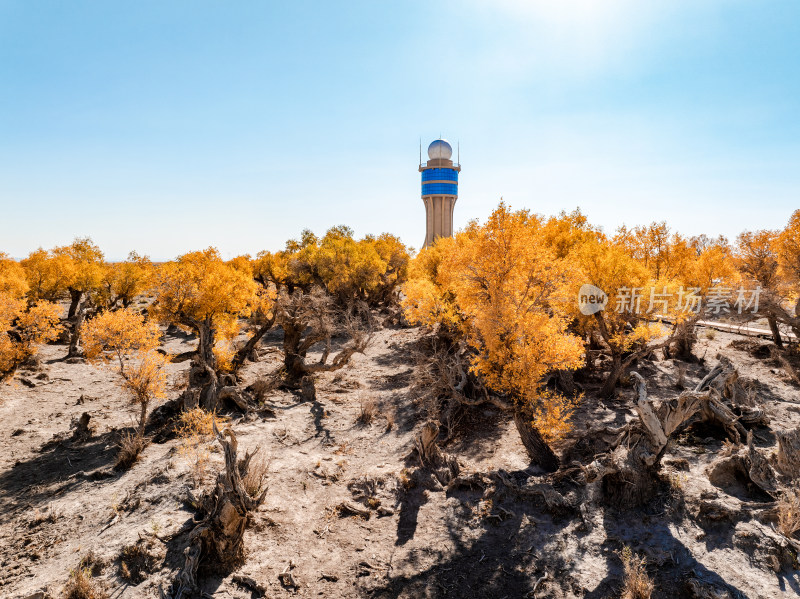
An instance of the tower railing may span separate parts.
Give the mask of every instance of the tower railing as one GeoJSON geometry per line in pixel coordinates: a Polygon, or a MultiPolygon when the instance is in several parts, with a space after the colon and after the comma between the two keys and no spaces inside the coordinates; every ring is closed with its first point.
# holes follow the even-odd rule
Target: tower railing
{"type": "MultiPolygon", "coordinates": [[[[432,167],[443,168],[460,168],[460,164],[453,161],[452,165],[443,166],[438,164],[432,165],[432,167]]],[[[428,166],[428,162],[423,162],[418,166],[421,168],[427,168],[428,166]]]]}

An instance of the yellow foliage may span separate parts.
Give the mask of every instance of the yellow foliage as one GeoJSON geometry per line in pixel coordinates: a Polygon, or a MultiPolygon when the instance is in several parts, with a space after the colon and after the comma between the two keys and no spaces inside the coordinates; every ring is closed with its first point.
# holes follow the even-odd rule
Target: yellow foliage
{"type": "Polygon", "coordinates": [[[135,252],[131,252],[126,261],[109,264],[103,273],[101,294],[104,304],[110,308],[121,302],[122,306],[127,308],[137,296],[145,292],[151,284],[154,272],[154,268],[148,256],[140,256],[135,252]]]}
{"type": "Polygon", "coordinates": [[[766,290],[773,290],[778,285],[778,257],[776,251],[777,233],[773,231],[762,230],[757,232],[745,231],[738,236],[735,251],[735,258],[737,266],[744,277],[758,283],[766,290]]]}
{"type": "Polygon", "coordinates": [[[77,238],[68,246],[57,247],[52,251],[53,255],[68,259],[71,264],[70,275],[67,285],[70,290],[86,293],[97,289],[101,286],[105,268],[103,252],[94,244],[90,238],[77,238]]]}
{"type": "Polygon", "coordinates": [[[733,285],[737,283],[738,279],[731,250],[725,239],[725,243],[716,243],[704,248],[696,249],[695,256],[687,265],[683,272],[682,281],[689,287],[698,287],[702,295],[706,295],[714,285],[733,285]]]}
{"type": "Polygon", "coordinates": [[[333,228],[324,237],[312,257],[314,271],[320,278],[329,292],[343,299],[364,299],[375,290],[381,281],[380,276],[387,271],[387,263],[381,258],[372,242],[358,242],[350,235],[333,228]]]}
{"type": "Polygon", "coordinates": [[[208,444],[214,440],[213,423],[215,419],[219,423],[224,423],[227,419],[197,407],[181,413],[176,429],[177,434],[180,439],[179,454],[188,462],[192,469],[192,476],[197,487],[207,472],[211,453],[208,444]]]}
{"type": "Polygon", "coordinates": [[[216,331],[215,340],[215,344],[213,348],[213,352],[217,362],[218,369],[224,371],[230,371],[232,368],[232,362],[235,355],[236,351],[233,341],[240,331],[240,327],[237,319],[230,317],[219,319],[216,331]]]}
{"type": "Polygon", "coordinates": [[[444,322],[456,327],[475,351],[472,358],[471,369],[493,391],[510,395],[526,406],[537,410],[537,421],[548,428],[541,433],[555,437],[568,430],[571,410],[566,401],[542,390],[542,379],[548,371],[578,368],[582,363],[583,349],[581,339],[566,332],[577,273],[568,260],[558,258],[546,242],[546,231],[540,219],[524,210],[514,212],[502,203],[483,226],[474,221],[453,240],[441,239],[418,256],[411,268],[411,281],[406,285],[403,305],[410,321],[431,325],[444,322]]]}
{"type": "MultiPolygon", "coordinates": [[[[795,296],[800,294],[800,210],[796,210],[792,215],[786,227],[780,234],[777,240],[777,251],[780,270],[782,276],[785,282],[793,288],[795,296]]],[[[800,313],[795,315],[800,317],[800,313]]]]}
{"type": "Polygon", "coordinates": [[[145,353],[155,349],[159,344],[161,332],[155,323],[146,321],[142,315],[134,309],[127,308],[115,311],[107,311],[84,323],[81,331],[86,357],[91,360],[117,358],[121,373],[125,370],[124,358],[138,352],[145,353]]]}
{"type": "Polygon", "coordinates": [[[133,402],[140,405],[139,429],[138,436],[143,435],[146,419],[147,407],[152,400],[166,398],[166,374],[165,367],[169,358],[154,350],[159,345],[160,331],[155,323],[144,320],[141,314],[130,308],[116,311],[105,312],[82,325],[81,333],[87,358],[94,361],[105,360],[115,357],[118,362],[119,371],[123,379],[122,386],[131,394],[133,402]],[[126,366],[125,359],[131,359],[131,363],[126,366]]]}
{"type": "Polygon", "coordinates": [[[250,316],[253,311],[264,307],[265,299],[253,277],[224,262],[214,247],[180,256],[174,261],[163,264],[158,270],[155,279],[156,304],[153,312],[164,321],[176,323],[190,328],[196,332],[199,338],[198,354],[201,360],[210,367],[230,367],[231,350],[227,345],[238,330],[236,322],[237,318],[250,316]]]}
{"type": "Polygon", "coordinates": [[[272,284],[278,292],[284,288],[291,293],[296,287],[308,292],[313,284],[322,287],[329,293],[337,297],[342,304],[355,300],[363,300],[376,305],[388,299],[396,287],[405,280],[408,271],[409,249],[396,237],[387,233],[378,237],[368,236],[360,240],[354,239],[352,230],[344,226],[338,226],[330,229],[321,240],[308,230],[303,231],[301,241],[289,240],[284,251],[274,253],[266,252],[259,253],[253,265],[253,277],[265,287],[272,284]]]}
{"type": "Polygon", "coordinates": [[[24,298],[28,288],[24,270],[17,262],[0,253],[0,380],[11,374],[18,364],[33,356],[36,351],[36,345],[55,339],[58,333],[61,311],[57,305],[44,301],[28,305],[24,298]]]}
{"type": "Polygon", "coordinates": [[[452,327],[457,326],[460,320],[454,296],[443,284],[439,277],[439,272],[445,258],[455,251],[455,238],[439,238],[432,246],[422,249],[410,265],[408,282],[403,286],[404,299],[401,303],[407,319],[410,323],[431,325],[435,323],[452,327]]]}
{"type": "MultiPolygon", "coordinates": [[[[619,313],[616,303],[623,300],[617,296],[617,291],[623,289],[639,289],[638,293],[643,293],[650,280],[650,273],[644,265],[632,257],[628,250],[616,243],[603,240],[593,240],[582,245],[576,254],[576,261],[582,273],[581,279],[582,283],[594,285],[604,291],[609,297],[609,302],[602,316],[606,329],[607,340],[615,352],[621,353],[627,344],[625,340],[625,331],[632,315],[624,311],[619,313]]],[[[580,323],[582,330],[589,331],[599,328],[598,317],[580,315],[575,304],[574,314],[580,323]]],[[[641,307],[642,313],[648,308],[649,296],[641,307]]],[[[637,339],[643,339],[641,330],[637,339]]],[[[631,309],[637,310],[634,304],[631,309]]]]}
{"type": "Polygon", "coordinates": [[[213,436],[213,422],[215,421],[220,424],[225,423],[228,418],[213,413],[198,407],[181,412],[176,429],[178,436],[182,438],[198,436],[204,440],[212,440],[213,436]]]}
{"type": "Polygon", "coordinates": [[[251,307],[257,297],[257,285],[249,276],[225,263],[221,258],[216,248],[184,254],[174,261],[163,264],[158,270],[155,277],[155,289],[157,296],[156,312],[166,320],[194,328],[202,321],[250,315],[251,307]]]}
{"type": "Polygon", "coordinates": [[[29,294],[32,299],[42,299],[50,301],[55,301],[63,297],[74,275],[74,264],[70,256],[53,253],[40,248],[20,262],[24,269],[30,290],[29,294]]]}
{"type": "Polygon", "coordinates": [[[24,268],[16,261],[10,258],[4,252],[0,252],[0,294],[5,294],[13,298],[21,298],[28,292],[29,286],[26,279],[24,268]]]}
{"type": "Polygon", "coordinates": [[[546,442],[551,443],[563,438],[572,430],[571,418],[575,410],[583,399],[583,395],[575,398],[570,398],[543,388],[539,393],[539,397],[531,409],[533,425],[537,428],[546,442]]]}
{"type": "Polygon", "coordinates": [[[691,249],[686,241],[677,234],[671,234],[666,222],[654,223],[647,226],[637,226],[630,230],[623,226],[619,228],[612,242],[621,247],[635,260],[644,266],[655,280],[663,279],[670,280],[679,276],[692,257],[691,249]]]}
{"type": "Polygon", "coordinates": [[[227,261],[227,265],[251,277],[254,275],[254,264],[250,256],[251,255],[241,255],[227,261]]]}
{"type": "Polygon", "coordinates": [[[543,232],[545,242],[557,258],[564,258],[577,251],[585,244],[604,238],[600,230],[590,225],[587,218],[581,213],[579,208],[571,213],[562,212],[557,216],[551,217],[544,223],[543,232]]]}
{"type": "Polygon", "coordinates": [[[124,376],[123,386],[130,392],[135,402],[145,406],[151,399],[166,399],[166,372],[164,368],[169,361],[168,357],[155,351],[138,352],[138,359],[129,367],[124,376]]]}

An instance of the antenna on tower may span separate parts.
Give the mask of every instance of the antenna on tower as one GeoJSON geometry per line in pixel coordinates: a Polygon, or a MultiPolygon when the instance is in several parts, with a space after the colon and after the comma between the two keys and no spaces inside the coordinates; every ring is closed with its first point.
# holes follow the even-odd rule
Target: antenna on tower
{"type": "Polygon", "coordinates": [[[457,161],[460,166],[460,141],[461,140],[457,141],[457,161]]]}
{"type": "Polygon", "coordinates": [[[419,149],[419,163],[421,166],[422,162],[421,157],[422,156],[421,151],[421,138],[420,136],[419,149]]]}

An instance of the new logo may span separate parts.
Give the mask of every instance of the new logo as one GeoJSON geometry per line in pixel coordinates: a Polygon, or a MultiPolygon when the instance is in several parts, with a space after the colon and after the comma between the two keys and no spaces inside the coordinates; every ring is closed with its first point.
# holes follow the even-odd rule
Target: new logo
{"type": "Polygon", "coordinates": [[[580,312],[585,315],[591,315],[604,310],[608,302],[608,296],[600,289],[593,285],[585,284],[579,289],[578,301],[580,312]]]}

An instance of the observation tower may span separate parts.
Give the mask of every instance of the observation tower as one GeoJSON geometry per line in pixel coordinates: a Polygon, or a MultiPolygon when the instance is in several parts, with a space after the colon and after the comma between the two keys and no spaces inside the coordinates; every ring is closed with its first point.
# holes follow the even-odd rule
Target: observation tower
{"type": "Polygon", "coordinates": [[[429,247],[437,237],[450,237],[453,233],[453,212],[455,203],[458,196],[458,174],[461,169],[459,164],[452,161],[452,147],[445,139],[437,139],[430,144],[427,151],[429,160],[424,163],[420,160],[419,170],[422,174],[421,179],[421,195],[426,211],[426,234],[424,247],[429,247]]]}

